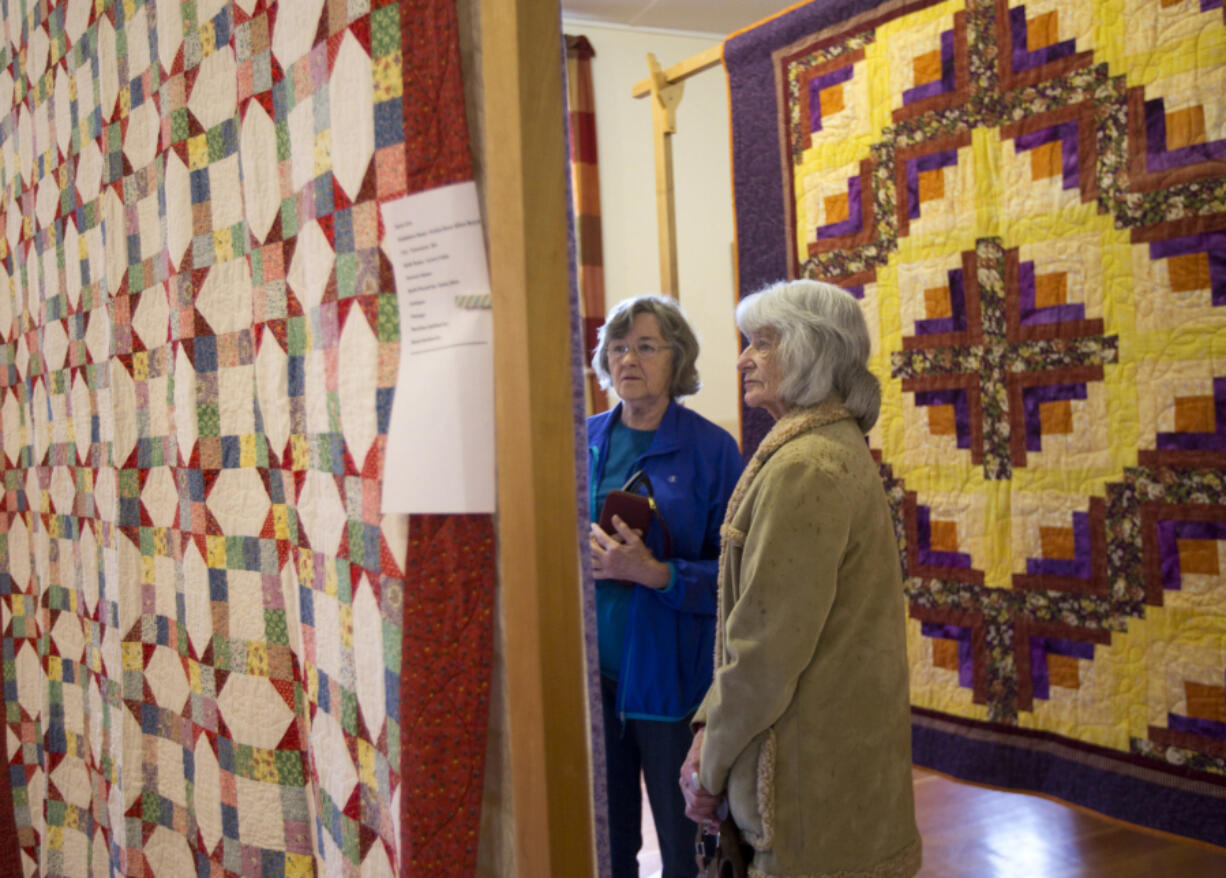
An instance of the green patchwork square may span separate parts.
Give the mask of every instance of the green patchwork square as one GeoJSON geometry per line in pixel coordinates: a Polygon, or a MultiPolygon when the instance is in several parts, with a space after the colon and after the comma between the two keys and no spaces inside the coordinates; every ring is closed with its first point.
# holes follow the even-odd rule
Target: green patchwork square
{"type": "Polygon", "coordinates": [[[348,689],[340,688],[341,700],[341,709],[340,724],[346,732],[356,735],[358,730],[358,707],[356,693],[348,689]]]}
{"type": "Polygon", "coordinates": [[[180,108],[170,112],[170,125],[171,139],[173,143],[177,143],[187,140],[189,136],[189,125],[188,110],[185,108],[180,108]]]}
{"type": "Polygon", "coordinates": [[[376,57],[391,55],[400,50],[401,35],[399,9],[397,4],[389,4],[373,11],[370,17],[371,43],[372,55],[376,57]]]}
{"type": "Polygon", "coordinates": [[[264,618],[265,635],[269,644],[288,646],[288,629],[285,618],[285,611],[280,609],[264,609],[264,618]]]}
{"type": "Polygon", "coordinates": [[[336,254],[336,273],[338,298],[349,298],[357,294],[358,261],[355,254],[350,252],[336,254]]]}
{"type": "Polygon", "coordinates": [[[303,768],[303,757],[301,751],[291,750],[276,750],[274,754],[276,772],[280,785],[292,787],[299,787],[305,785],[305,774],[303,768]]]}
{"type": "Polygon", "coordinates": [[[171,804],[152,790],[144,790],[141,795],[141,820],[147,823],[158,824],[169,823],[173,826],[173,814],[171,804]]]}
{"type": "Polygon", "coordinates": [[[218,405],[214,403],[197,403],[197,433],[203,437],[215,437],[220,435],[220,421],[218,405]]]}
{"type": "Polygon", "coordinates": [[[45,805],[48,824],[51,826],[64,826],[67,803],[49,796],[45,801],[45,805]]]}
{"type": "Polygon", "coordinates": [[[138,498],[140,494],[140,484],[139,482],[140,470],[133,468],[120,469],[118,484],[120,497],[125,499],[138,498]]]}
{"type": "MultiPolygon", "coordinates": [[[[291,158],[291,147],[288,123],[283,120],[278,120],[275,124],[277,155],[278,162],[283,162],[291,158]]],[[[273,88],[282,88],[287,106],[292,106],[296,103],[294,99],[291,80],[286,79],[273,88]]]]}
{"type": "Polygon", "coordinates": [[[299,231],[299,220],[297,202],[293,197],[287,197],[282,200],[280,208],[282,237],[288,239],[297,235],[299,231]]]}
{"type": "Polygon", "coordinates": [[[287,354],[291,357],[295,356],[302,357],[309,351],[308,336],[308,325],[306,316],[299,315],[290,318],[286,321],[287,337],[287,354]]]}

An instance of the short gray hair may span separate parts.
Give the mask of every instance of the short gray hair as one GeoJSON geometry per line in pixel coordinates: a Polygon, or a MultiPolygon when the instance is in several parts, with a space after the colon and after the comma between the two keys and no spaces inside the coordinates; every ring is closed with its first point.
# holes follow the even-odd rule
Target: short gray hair
{"type": "Polygon", "coordinates": [[[752,332],[771,330],[778,336],[777,353],[782,377],[778,392],[781,401],[790,406],[811,406],[823,402],[833,391],[842,396],[848,409],[856,418],[863,432],[867,432],[877,420],[881,401],[880,382],[866,367],[872,344],[860,305],[852,295],[832,284],[808,279],[773,284],[742,299],[736,310],[736,322],[741,332],[748,336],[752,332]]]}
{"type": "Polygon", "coordinates": [[[609,340],[625,338],[630,332],[634,319],[641,314],[650,314],[656,318],[662,337],[672,350],[672,372],[669,384],[669,396],[673,399],[696,393],[701,386],[696,366],[699,349],[699,343],[676,299],[657,295],[644,295],[619,302],[611,311],[598,333],[598,341],[591,364],[598,377],[601,387],[607,390],[613,386],[608,361],[609,340]]]}

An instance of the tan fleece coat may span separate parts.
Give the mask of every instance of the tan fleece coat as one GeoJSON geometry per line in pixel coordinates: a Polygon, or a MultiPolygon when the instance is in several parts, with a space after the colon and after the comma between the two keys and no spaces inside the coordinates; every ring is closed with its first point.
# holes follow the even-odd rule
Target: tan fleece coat
{"type": "Polygon", "coordinates": [[[879,474],[857,424],[838,400],[791,411],[773,427],[746,468],[729,504],[723,532],[715,679],[694,720],[706,725],[700,759],[700,780],[705,788],[726,793],[734,819],[756,851],[750,874],[767,878],[904,878],[918,872],[922,851],[914,817],[904,607],[896,538],[879,474]]]}

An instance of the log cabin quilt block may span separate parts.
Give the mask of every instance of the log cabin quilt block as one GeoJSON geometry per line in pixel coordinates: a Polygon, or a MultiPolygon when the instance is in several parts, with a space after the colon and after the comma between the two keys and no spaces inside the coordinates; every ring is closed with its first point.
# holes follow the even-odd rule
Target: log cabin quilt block
{"type": "MultiPolygon", "coordinates": [[[[830,280],[858,297],[874,339],[871,366],[884,385],[881,419],[868,436],[893,506],[904,565],[916,761],[974,780],[1047,792],[1119,817],[1222,844],[1226,781],[1226,251],[1226,21],[1217,0],[955,0],[871,3],[804,4],[729,38],[723,51],[729,76],[741,293],[789,276],[830,280]]],[[[768,427],[758,412],[744,412],[744,436],[751,449],[768,427]]]]}

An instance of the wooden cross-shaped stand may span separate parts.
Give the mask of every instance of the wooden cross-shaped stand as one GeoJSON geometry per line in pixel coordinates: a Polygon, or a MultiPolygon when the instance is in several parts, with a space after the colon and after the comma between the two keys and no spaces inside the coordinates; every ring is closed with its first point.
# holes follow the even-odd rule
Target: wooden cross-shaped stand
{"type": "Polygon", "coordinates": [[[718,45],[663,71],[653,53],[646,54],[650,76],[636,84],[632,92],[633,97],[651,96],[655,164],[660,274],[660,292],[675,297],[679,296],[674,188],[672,153],[672,136],[676,131],[676,111],[683,94],[683,79],[721,62],[723,45],[718,45]]]}

